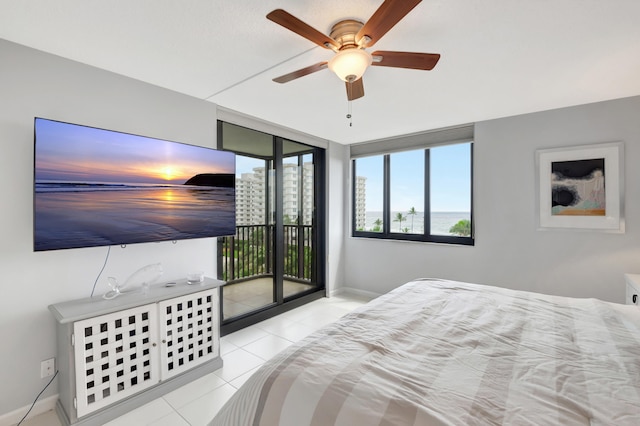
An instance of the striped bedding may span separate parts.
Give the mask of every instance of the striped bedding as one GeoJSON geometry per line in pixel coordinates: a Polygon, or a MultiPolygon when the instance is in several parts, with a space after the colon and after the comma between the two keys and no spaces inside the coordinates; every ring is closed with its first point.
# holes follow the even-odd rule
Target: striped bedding
{"type": "Polygon", "coordinates": [[[248,425],[316,425],[640,425],[640,308],[589,299],[574,299],[451,281],[424,279],[410,282],[375,300],[292,346],[261,367],[227,403],[209,425],[248,425]]]}

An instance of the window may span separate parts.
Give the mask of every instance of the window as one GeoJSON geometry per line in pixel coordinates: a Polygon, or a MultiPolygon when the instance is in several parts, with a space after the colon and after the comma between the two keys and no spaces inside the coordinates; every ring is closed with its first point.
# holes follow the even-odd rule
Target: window
{"type": "Polygon", "coordinates": [[[384,154],[362,156],[352,160],[353,236],[364,237],[473,245],[472,206],[472,141],[384,154]]]}

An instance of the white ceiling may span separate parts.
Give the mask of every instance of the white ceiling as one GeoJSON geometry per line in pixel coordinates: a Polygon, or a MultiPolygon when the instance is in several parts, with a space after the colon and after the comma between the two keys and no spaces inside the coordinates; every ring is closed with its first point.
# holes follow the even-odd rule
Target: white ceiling
{"type": "Polygon", "coordinates": [[[348,111],[344,83],[327,69],[282,85],[270,81],[275,77],[330,58],[332,53],[264,18],[273,9],[282,8],[325,34],[339,19],[356,18],[366,22],[383,0],[55,0],[0,0],[0,37],[9,40],[216,103],[221,106],[331,141],[348,144],[483,120],[640,94],[640,0],[424,0],[377,43],[373,49],[441,53],[441,60],[432,72],[372,66],[364,75],[365,97],[352,102],[353,127],[345,117],[348,111]]]}

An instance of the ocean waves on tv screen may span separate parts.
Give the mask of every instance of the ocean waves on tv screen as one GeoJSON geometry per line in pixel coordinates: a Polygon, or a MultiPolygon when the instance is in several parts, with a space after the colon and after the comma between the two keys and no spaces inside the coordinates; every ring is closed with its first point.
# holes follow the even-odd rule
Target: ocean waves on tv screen
{"type": "Polygon", "coordinates": [[[91,182],[75,182],[43,181],[35,181],[35,193],[54,192],[69,192],[92,191],[106,191],[129,190],[137,190],[155,188],[183,188],[183,185],[171,184],[149,184],[127,183],[113,183],[91,182]]]}

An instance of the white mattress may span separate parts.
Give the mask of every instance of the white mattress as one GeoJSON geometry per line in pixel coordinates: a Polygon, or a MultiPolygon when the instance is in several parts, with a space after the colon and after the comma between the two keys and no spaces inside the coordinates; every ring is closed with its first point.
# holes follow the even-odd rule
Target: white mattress
{"type": "Polygon", "coordinates": [[[640,425],[640,310],[635,307],[609,303],[593,299],[574,299],[450,281],[422,279],[411,282],[375,300],[289,348],[261,367],[229,401],[210,424],[215,425],[323,425],[640,425]]]}

